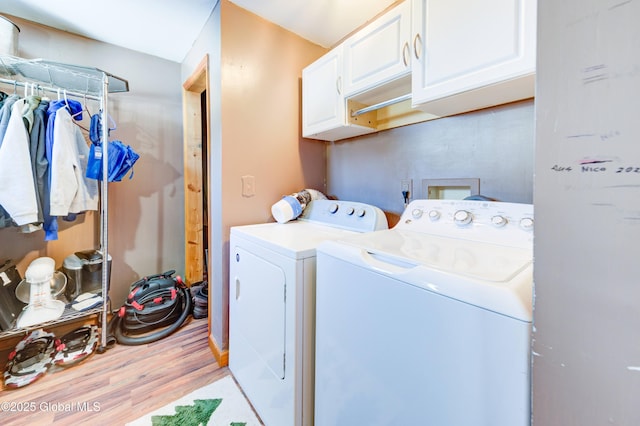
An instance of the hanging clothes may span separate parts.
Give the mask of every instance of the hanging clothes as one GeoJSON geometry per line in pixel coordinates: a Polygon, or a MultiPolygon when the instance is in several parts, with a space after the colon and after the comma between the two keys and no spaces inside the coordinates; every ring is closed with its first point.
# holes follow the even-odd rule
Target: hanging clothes
{"type": "MultiPolygon", "coordinates": [[[[44,197],[44,192],[48,190],[48,183],[46,178],[48,171],[48,162],[45,155],[45,142],[46,112],[49,102],[36,96],[30,96],[25,99],[26,103],[22,111],[23,119],[25,127],[29,134],[29,148],[31,160],[31,167],[36,195],[38,218],[35,223],[21,226],[20,232],[32,232],[41,229],[43,220],[42,209],[44,197]]],[[[12,219],[9,213],[0,205],[0,228],[13,227],[18,226],[12,219]]]]}
{"type": "Polygon", "coordinates": [[[39,106],[41,98],[38,96],[29,96],[25,98],[25,104],[22,111],[23,120],[28,132],[30,133],[33,125],[34,113],[35,109],[39,106]]]}
{"type": "Polygon", "coordinates": [[[50,167],[51,184],[50,191],[50,215],[55,216],[66,216],[70,213],[77,213],[98,209],[98,187],[97,182],[85,179],[89,149],[80,129],[73,124],[73,120],[68,110],[66,108],[57,110],[54,125],[54,143],[52,147],[52,153],[50,167]]]}
{"type": "MultiPolygon", "coordinates": [[[[50,213],[50,198],[51,174],[49,169],[47,176],[47,187],[50,189],[45,194],[42,212],[43,216],[43,226],[45,233],[45,241],[58,240],[58,227],[57,218],[50,213]]],[[[50,168],[52,160],[52,152],[54,140],[54,125],[57,110],[68,105],[63,101],[58,100],[50,103],[47,109],[47,120],[45,134],[45,155],[50,168]]],[[[68,103],[69,107],[75,108],[79,104],[74,101],[68,103]]]]}
{"type": "Polygon", "coordinates": [[[11,107],[10,116],[0,148],[0,197],[0,203],[18,226],[38,221],[38,210],[34,183],[31,166],[31,159],[29,149],[29,136],[24,124],[21,112],[25,104],[23,98],[15,101],[11,107]]]}
{"type": "MultiPolygon", "coordinates": [[[[10,95],[0,92],[0,227],[19,226],[21,232],[32,232],[39,229],[45,229],[45,241],[58,239],[58,216],[68,221],[73,221],[77,214],[98,210],[99,198],[98,181],[87,178],[88,160],[90,151],[87,140],[74,120],[81,121],[84,108],[80,102],[68,99],[51,101],[33,95],[22,98],[16,94],[10,95]]],[[[113,141],[112,146],[121,148],[110,163],[117,167],[109,175],[110,181],[122,179],[139,157],[121,142],[113,141]]]]}
{"type": "Polygon", "coordinates": [[[38,218],[37,222],[40,224],[44,221],[43,212],[43,208],[45,197],[45,193],[49,193],[49,188],[48,173],[49,163],[46,157],[45,147],[46,119],[46,113],[50,101],[41,99],[38,106],[33,112],[33,117],[30,134],[30,144],[31,164],[36,192],[38,208],[38,218]]]}
{"type": "Polygon", "coordinates": [[[0,146],[2,145],[12,111],[12,107],[14,103],[20,99],[20,96],[13,94],[15,95],[9,95],[4,101],[0,110],[0,146]]]}
{"type": "MultiPolygon", "coordinates": [[[[10,217],[9,215],[4,208],[0,205],[0,228],[2,228],[10,226],[13,222],[10,217]]],[[[4,103],[4,101],[9,95],[1,91],[0,92],[0,110],[1,110],[4,103]]],[[[0,138],[0,146],[2,141],[0,138]]]]}

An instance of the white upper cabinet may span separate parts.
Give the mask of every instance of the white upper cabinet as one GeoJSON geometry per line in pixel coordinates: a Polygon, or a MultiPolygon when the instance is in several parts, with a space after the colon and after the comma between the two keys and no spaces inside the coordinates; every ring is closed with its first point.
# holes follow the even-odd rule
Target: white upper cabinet
{"type": "Polygon", "coordinates": [[[344,66],[344,95],[349,97],[372,88],[380,86],[404,76],[408,76],[411,71],[411,52],[410,48],[411,26],[411,1],[405,1],[378,18],[343,42],[344,66]]]}
{"type": "Polygon", "coordinates": [[[344,105],[341,85],[342,63],[341,50],[337,48],[332,50],[307,67],[302,71],[303,123],[303,136],[308,136],[325,130],[342,123],[344,114],[344,105]]]}
{"type": "Polygon", "coordinates": [[[342,75],[343,70],[342,44],[329,52],[302,70],[302,135],[309,138],[332,141],[374,132],[375,129],[351,123],[346,113],[346,102],[342,85],[343,79],[342,75]]]}
{"type": "Polygon", "coordinates": [[[304,137],[332,141],[361,135],[399,126],[503,104],[533,97],[535,88],[537,0],[406,0],[380,16],[302,71],[302,133],[304,137]]]}
{"type": "Polygon", "coordinates": [[[533,97],[534,93],[536,25],[536,0],[487,0],[479,1],[457,0],[412,0],[412,51],[414,55],[412,67],[412,105],[437,115],[448,115],[533,97]]]}

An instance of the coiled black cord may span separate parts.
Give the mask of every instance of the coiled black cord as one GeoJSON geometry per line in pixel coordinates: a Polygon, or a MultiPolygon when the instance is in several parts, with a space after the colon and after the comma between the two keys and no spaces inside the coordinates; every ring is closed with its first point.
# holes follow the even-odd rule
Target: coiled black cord
{"type": "Polygon", "coordinates": [[[183,310],[179,318],[173,324],[158,331],[135,337],[127,335],[119,315],[115,314],[109,323],[109,330],[115,337],[118,343],[130,346],[141,345],[154,342],[164,338],[168,336],[181,327],[191,312],[193,303],[189,288],[181,286],[178,293],[183,300],[183,310]]]}

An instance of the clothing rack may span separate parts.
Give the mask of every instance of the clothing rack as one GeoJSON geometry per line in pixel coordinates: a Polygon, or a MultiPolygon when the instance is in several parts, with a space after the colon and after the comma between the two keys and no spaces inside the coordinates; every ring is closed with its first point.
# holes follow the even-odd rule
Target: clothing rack
{"type": "Polygon", "coordinates": [[[76,97],[86,99],[102,102],[102,97],[85,93],[77,92],[59,88],[43,86],[39,84],[35,83],[7,79],[5,78],[0,78],[0,83],[15,87],[14,88],[14,92],[17,92],[17,87],[24,87],[28,88],[32,86],[36,92],[48,92],[60,95],[62,89],[63,95],[76,97]]]}
{"type": "MultiPolygon", "coordinates": [[[[86,67],[38,59],[29,60],[8,55],[0,55],[0,75],[21,77],[21,80],[0,77],[0,83],[11,85],[15,88],[35,84],[35,89],[60,94],[61,90],[68,96],[72,96],[99,101],[102,126],[101,142],[103,147],[108,147],[108,97],[109,93],[125,92],[129,90],[127,81],[97,68],[86,67]]],[[[100,250],[103,262],[102,273],[102,294],[103,300],[101,312],[101,337],[98,352],[104,352],[108,345],[107,339],[109,292],[109,272],[108,263],[109,259],[108,218],[108,149],[103,149],[100,209],[100,250]]]]}

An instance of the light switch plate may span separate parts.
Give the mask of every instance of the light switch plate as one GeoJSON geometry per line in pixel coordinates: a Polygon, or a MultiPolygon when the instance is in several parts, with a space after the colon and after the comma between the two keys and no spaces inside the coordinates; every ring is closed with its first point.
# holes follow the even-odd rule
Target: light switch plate
{"type": "Polygon", "coordinates": [[[247,197],[251,197],[255,195],[255,177],[252,175],[246,175],[241,177],[242,183],[242,196],[247,197]]]}

